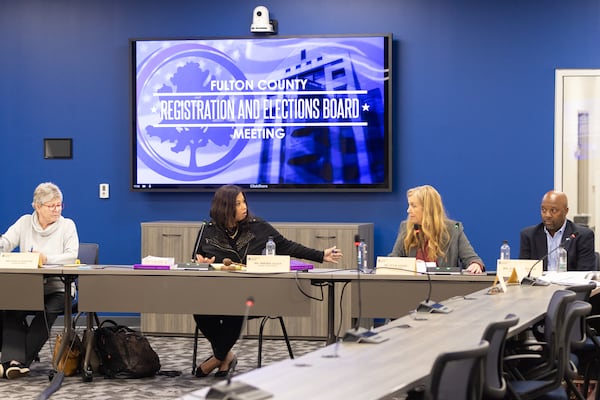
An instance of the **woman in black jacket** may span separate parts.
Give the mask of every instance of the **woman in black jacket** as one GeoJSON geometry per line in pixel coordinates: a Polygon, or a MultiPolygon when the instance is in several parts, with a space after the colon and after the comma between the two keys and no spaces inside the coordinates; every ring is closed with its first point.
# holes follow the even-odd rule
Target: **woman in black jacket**
{"type": "MultiPolygon", "coordinates": [[[[343,255],[335,246],[321,251],[309,248],[285,238],[272,226],[267,222],[249,214],[245,194],[240,187],[233,185],[224,185],[216,191],[212,201],[210,212],[211,222],[202,225],[195,258],[201,263],[222,263],[226,257],[233,262],[245,264],[247,255],[261,255],[269,236],[275,241],[277,254],[319,262],[337,262],[343,255]]],[[[193,315],[198,327],[211,344],[213,352],[196,370],[196,376],[201,377],[208,375],[217,368],[216,377],[226,377],[237,362],[237,358],[231,350],[240,335],[243,321],[243,316],[193,315]]]]}

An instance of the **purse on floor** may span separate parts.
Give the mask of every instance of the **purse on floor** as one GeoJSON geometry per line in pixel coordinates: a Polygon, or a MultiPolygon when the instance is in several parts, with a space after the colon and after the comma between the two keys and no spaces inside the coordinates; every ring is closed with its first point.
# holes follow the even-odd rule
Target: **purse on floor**
{"type": "Polygon", "coordinates": [[[73,340],[68,345],[60,360],[57,360],[60,347],[63,340],[63,334],[58,334],[54,345],[53,354],[53,365],[57,365],[57,370],[63,372],[65,376],[72,376],[81,371],[82,351],[82,343],[77,334],[74,334],[73,340]]]}

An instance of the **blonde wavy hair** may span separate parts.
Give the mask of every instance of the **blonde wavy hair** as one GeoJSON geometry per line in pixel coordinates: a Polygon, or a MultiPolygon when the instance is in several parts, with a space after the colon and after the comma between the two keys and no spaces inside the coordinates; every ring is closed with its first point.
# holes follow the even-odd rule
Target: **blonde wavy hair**
{"type": "Polygon", "coordinates": [[[450,237],[446,223],[448,219],[440,195],[435,188],[429,185],[425,185],[408,189],[406,198],[411,197],[423,207],[423,216],[420,230],[422,235],[416,236],[415,225],[407,219],[406,227],[407,231],[404,241],[405,252],[408,254],[411,248],[419,248],[421,245],[419,236],[421,236],[427,239],[427,246],[426,251],[428,260],[435,260],[445,255],[450,237]]]}

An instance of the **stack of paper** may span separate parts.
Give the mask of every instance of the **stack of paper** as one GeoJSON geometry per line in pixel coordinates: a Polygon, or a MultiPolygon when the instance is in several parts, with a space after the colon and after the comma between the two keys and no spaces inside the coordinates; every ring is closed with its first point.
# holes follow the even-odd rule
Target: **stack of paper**
{"type": "Polygon", "coordinates": [[[158,257],[149,255],[141,259],[141,264],[134,264],[134,269],[169,269],[176,266],[174,257],[158,257]]]}

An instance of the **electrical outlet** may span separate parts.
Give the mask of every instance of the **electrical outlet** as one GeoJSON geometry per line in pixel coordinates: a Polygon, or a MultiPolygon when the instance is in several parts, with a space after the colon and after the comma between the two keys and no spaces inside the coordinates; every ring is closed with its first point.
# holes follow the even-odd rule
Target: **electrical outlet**
{"type": "Polygon", "coordinates": [[[101,183],[99,186],[99,198],[104,199],[108,199],[109,197],[109,184],[107,183],[101,183]]]}

